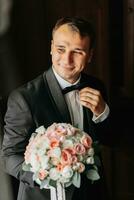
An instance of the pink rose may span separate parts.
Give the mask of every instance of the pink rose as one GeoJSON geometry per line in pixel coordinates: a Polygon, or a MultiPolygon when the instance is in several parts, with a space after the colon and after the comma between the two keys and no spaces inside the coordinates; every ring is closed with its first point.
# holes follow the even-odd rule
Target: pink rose
{"type": "Polygon", "coordinates": [[[81,137],[81,142],[86,148],[90,148],[92,144],[92,140],[90,136],[86,135],[83,135],[82,139],[81,137]]]}
{"type": "Polygon", "coordinates": [[[34,143],[34,139],[33,141],[32,139],[26,147],[26,150],[24,154],[25,161],[28,163],[30,162],[31,155],[34,143]]]}
{"type": "Polygon", "coordinates": [[[78,160],[77,156],[73,155],[72,156],[72,162],[73,164],[77,162],[78,160]]]}
{"type": "Polygon", "coordinates": [[[67,132],[65,128],[59,125],[56,129],[56,131],[57,135],[62,136],[62,135],[66,135],[67,132]]]}
{"type": "Polygon", "coordinates": [[[59,164],[59,159],[55,157],[52,157],[51,159],[51,163],[56,166],[59,164]]]}
{"type": "Polygon", "coordinates": [[[86,150],[83,144],[77,143],[74,147],[76,154],[81,155],[85,154],[86,150]]]}
{"type": "Polygon", "coordinates": [[[63,149],[67,151],[72,155],[75,155],[76,153],[75,149],[73,148],[68,148],[70,147],[63,149]]]}
{"type": "Polygon", "coordinates": [[[43,169],[42,168],[39,172],[38,177],[40,180],[44,180],[47,176],[48,175],[48,171],[43,169]]]}
{"type": "Polygon", "coordinates": [[[60,163],[59,163],[56,168],[58,171],[62,171],[64,167],[64,165],[60,163]]]}
{"type": "Polygon", "coordinates": [[[69,130],[68,128],[68,135],[72,135],[72,136],[77,134],[78,130],[77,128],[71,126],[69,130]]]}
{"type": "Polygon", "coordinates": [[[71,155],[67,150],[62,150],[61,157],[61,163],[64,165],[71,165],[72,162],[71,155]]]}
{"type": "Polygon", "coordinates": [[[78,164],[77,162],[78,168],[78,172],[81,173],[85,170],[85,165],[83,163],[79,162],[78,164]]]}
{"type": "Polygon", "coordinates": [[[53,148],[54,148],[59,146],[59,142],[56,138],[52,138],[50,141],[50,147],[53,148]]]}

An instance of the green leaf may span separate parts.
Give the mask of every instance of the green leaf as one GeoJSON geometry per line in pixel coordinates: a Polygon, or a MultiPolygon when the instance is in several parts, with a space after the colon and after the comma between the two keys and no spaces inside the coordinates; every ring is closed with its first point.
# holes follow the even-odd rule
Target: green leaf
{"type": "Polygon", "coordinates": [[[74,172],[76,173],[74,174],[72,182],[75,187],[79,188],[80,186],[81,181],[81,177],[79,173],[78,172],[74,172]]]}
{"type": "Polygon", "coordinates": [[[91,181],[95,181],[99,179],[100,179],[99,173],[94,169],[89,169],[91,170],[88,170],[86,174],[88,179],[93,180],[91,181]]]}
{"type": "Polygon", "coordinates": [[[47,188],[48,188],[50,184],[49,185],[49,181],[50,180],[46,179],[42,181],[41,180],[40,189],[47,188]]]}
{"type": "Polygon", "coordinates": [[[49,182],[49,185],[56,188],[56,181],[53,181],[52,178],[49,182]]]}
{"type": "Polygon", "coordinates": [[[22,169],[25,171],[30,171],[31,167],[31,165],[29,164],[25,164],[25,161],[22,165],[22,169]]]}
{"type": "Polygon", "coordinates": [[[40,185],[41,183],[41,181],[38,177],[38,173],[37,172],[33,174],[33,181],[34,181],[38,184],[40,185]]]}
{"type": "Polygon", "coordinates": [[[65,183],[65,187],[69,187],[72,183],[72,181],[71,181],[67,183],[65,183]]]}

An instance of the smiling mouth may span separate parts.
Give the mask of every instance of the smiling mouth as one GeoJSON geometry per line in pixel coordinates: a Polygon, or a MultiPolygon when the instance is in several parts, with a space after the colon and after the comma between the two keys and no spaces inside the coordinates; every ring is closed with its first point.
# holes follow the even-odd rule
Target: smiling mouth
{"type": "Polygon", "coordinates": [[[65,65],[60,65],[63,69],[72,70],[76,67],[73,66],[65,65]]]}

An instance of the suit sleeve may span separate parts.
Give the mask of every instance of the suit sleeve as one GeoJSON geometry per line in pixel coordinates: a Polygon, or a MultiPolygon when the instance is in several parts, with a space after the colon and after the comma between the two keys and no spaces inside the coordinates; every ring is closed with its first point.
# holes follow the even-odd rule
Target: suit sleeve
{"type": "Polygon", "coordinates": [[[32,173],[30,172],[24,172],[22,169],[22,164],[24,160],[24,155],[25,149],[28,143],[32,131],[34,131],[35,127],[31,112],[29,107],[23,96],[18,92],[13,92],[10,96],[8,100],[8,104],[7,111],[5,117],[4,137],[3,142],[2,148],[3,154],[3,159],[5,167],[6,172],[27,184],[31,186],[35,185],[32,179],[32,173]]]}
{"type": "MultiPolygon", "coordinates": [[[[113,141],[110,140],[112,140],[110,128],[111,128],[110,125],[110,110],[109,112],[109,113],[107,117],[102,121],[98,123],[92,122],[93,123],[94,131],[96,136],[96,140],[99,140],[101,144],[108,145],[113,141]]],[[[102,96],[104,100],[107,104],[109,107],[109,97],[108,97],[106,88],[103,82],[97,79],[96,80],[95,82],[94,80],[95,88],[96,89],[100,91],[102,96]]],[[[108,108],[110,109],[110,107],[108,108]]]]}

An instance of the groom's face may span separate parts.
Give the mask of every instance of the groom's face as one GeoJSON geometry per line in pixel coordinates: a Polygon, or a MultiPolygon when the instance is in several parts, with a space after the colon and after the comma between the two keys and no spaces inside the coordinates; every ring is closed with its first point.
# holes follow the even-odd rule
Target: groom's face
{"type": "Polygon", "coordinates": [[[64,79],[70,82],[70,83],[74,83],[78,78],[83,70],[91,59],[92,55],[92,49],[90,49],[90,38],[87,36],[81,37],[79,33],[75,31],[74,31],[66,24],[65,24],[61,26],[54,32],[51,46],[52,62],[54,68],[57,73],[64,79]]]}

